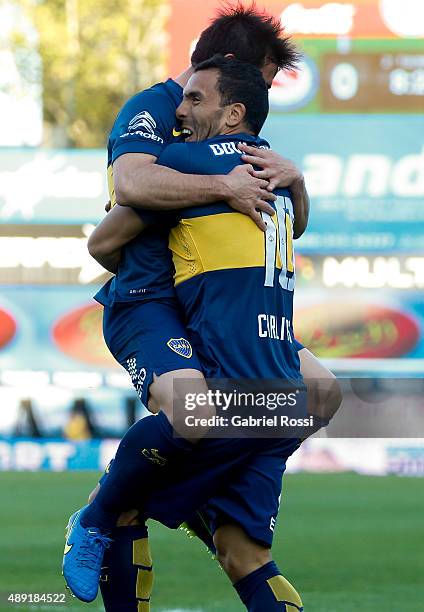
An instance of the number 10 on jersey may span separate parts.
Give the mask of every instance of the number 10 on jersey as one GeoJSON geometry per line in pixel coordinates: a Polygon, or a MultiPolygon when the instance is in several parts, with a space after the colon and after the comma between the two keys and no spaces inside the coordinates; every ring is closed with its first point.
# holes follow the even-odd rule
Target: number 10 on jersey
{"type": "Polygon", "coordinates": [[[279,196],[275,202],[276,210],[276,214],[272,217],[266,212],[261,213],[264,220],[267,224],[267,228],[264,236],[265,242],[265,279],[264,286],[269,287],[274,287],[275,267],[281,268],[279,279],[279,283],[283,289],[293,291],[295,286],[295,264],[293,242],[293,223],[294,217],[292,201],[287,197],[279,196]]]}

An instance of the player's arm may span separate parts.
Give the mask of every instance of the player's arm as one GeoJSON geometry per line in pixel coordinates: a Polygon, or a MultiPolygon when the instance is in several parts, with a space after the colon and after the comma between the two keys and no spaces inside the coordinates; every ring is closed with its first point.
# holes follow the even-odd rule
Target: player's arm
{"type": "Polygon", "coordinates": [[[157,210],[167,210],[180,209],[195,205],[207,204],[220,200],[226,201],[233,208],[239,212],[249,215],[262,230],[266,228],[258,210],[264,211],[272,215],[274,211],[268,202],[276,199],[267,189],[269,181],[252,176],[253,168],[249,165],[236,167],[229,175],[204,175],[184,174],[167,167],[155,164],[156,156],[137,153],[127,153],[117,158],[113,165],[113,172],[116,200],[121,205],[157,210]]]}
{"type": "Polygon", "coordinates": [[[294,211],[294,231],[293,235],[294,239],[300,238],[305,231],[308,224],[310,205],[309,195],[308,195],[305,184],[303,175],[301,173],[298,179],[292,181],[288,186],[288,188],[292,196],[292,199],[294,211]]]}
{"type": "Polygon", "coordinates": [[[301,172],[292,161],[281,156],[274,151],[270,150],[254,148],[244,144],[239,144],[239,148],[244,152],[243,159],[246,163],[262,168],[253,173],[255,177],[264,179],[269,181],[268,190],[272,192],[276,187],[287,188],[291,191],[295,219],[294,226],[294,238],[297,239],[303,234],[307,227],[309,215],[310,203],[303,176],[301,172]]]}
{"type": "Polygon", "coordinates": [[[253,168],[247,165],[246,169],[236,169],[228,176],[204,176],[179,173],[173,169],[154,164],[169,142],[175,123],[176,104],[164,92],[164,87],[159,85],[138,94],[128,101],[121,110],[116,120],[109,139],[110,149],[110,160],[113,170],[110,178],[111,194],[113,191],[112,204],[116,202],[122,205],[161,211],[176,209],[223,200],[238,211],[248,215],[265,231],[265,223],[258,211],[265,211],[272,215],[274,211],[269,204],[275,197],[267,191],[268,182],[252,176],[253,168]]]}
{"type": "Polygon", "coordinates": [[[121,257],[121,248],[139,234],[145,226],[139,215],[132,209],[116,205],[110,211],[97,226],[91,235],[87,244],[90,255],[101,265],[107,270],[113,273],[116,273],[121,257]]]}

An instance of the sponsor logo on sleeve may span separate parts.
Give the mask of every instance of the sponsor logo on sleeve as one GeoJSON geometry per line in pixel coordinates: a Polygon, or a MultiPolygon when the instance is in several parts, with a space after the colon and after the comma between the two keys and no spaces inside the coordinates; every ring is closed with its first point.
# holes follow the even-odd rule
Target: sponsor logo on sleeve
{"type": "Polygon", "coordinates": [[[132,118],[128,125],[127,131],[119,136],[121,138],[125,138],[131,136],[138,136],[145,139],[164,144],[163,139],[155,133],[157,125],[156,122],[150,114],[146,111],[142,111],[132,118]]]}
{"type": "Polygon", "coordinates": [[[131,120],[128,125],[128,132],[134,132],[142,129],[152,134],[154,134],[157,126],[156,122],[153,118],[150,113],[146,111],[142,111],[134,116],[131,120]]]}

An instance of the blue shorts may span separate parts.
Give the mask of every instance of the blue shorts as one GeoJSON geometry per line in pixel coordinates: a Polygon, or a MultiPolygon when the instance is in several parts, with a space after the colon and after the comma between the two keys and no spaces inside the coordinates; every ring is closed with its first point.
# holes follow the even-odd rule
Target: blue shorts
{"type": "MultiPolygon", "coordinates": [[[[298,447],[300,443],[298,439],[211,439],[203,441],[187,458],[173,461],[173,465],[161,476],[159,471],[154,488],[149,491],[148,499],[143,499],[141,513],[143,520],[150,518],[158,521],[170,528],[177,528],[195,513],[199,513],[211,534],[221,525],[231,523],[238,523],[251,538],[266,547],[271,547],[280,501],[282,481],[287,459],[298,447]]],[[[100,479],[101,484],[107,476],[106,472],[100,479]]]]}
{"type": "MultiPolygon", "coordinates": [[[[278,510],[283,477],[287,459],[299,446],[299,439],[248,439],[213,439],[205,440],[185,458],[175,461],[157,481],[147,500],[143,500],[143,517],[156,519],[171,528],[177,528],[199,509],[212,533],[223,523],[237,522],[251,538],[268,547],[272,545],[273,531],[278,510]]],[[[170,371],[191,368],[202,371],[202,366],[191,345],[177,304],[172,298],[131,304],[121,303],[104,309],[103,325],[105,341],[114,357],[129,373],[142,402],[147,407],[149,385],[153,379],[153,374],[159,375],[170,371]]],[[[297,343],[300,351],[303,346],[297,343]]]]}
{"type": "Polygon", "coordinates": [[[103,331],[105,341],[113,357],[128,371],[132,382],[143,404],[147,407],[148,401],[149,387],[153,380],[153,374],[160,375],[174,370],[191,369],[202,371],[200,362],[189,340],[176,300],[171,298],[133,303],[118,303],[111,307],[104,306],[103,331]]]}
{"type": "Polygon", "coordinates": [[[299,447],[299,440],[288,439],[266,440],[227,440],[207,440],[202,448],[192,452],[189,460],[190,466],[179,465],[171,476],[166,478],[166,482],[160,483],[143,506],[143,517],[158,520],[169,527],[176,528],[196,511],[200,512],[212,535],[219,526],[229,523],[238,523],[251,538],[267,548],[271,548],[280,502],[283,475],[285,471],[287,458],[299,447]],[[206,466],[208,456],[212,465],[206,466]]]}

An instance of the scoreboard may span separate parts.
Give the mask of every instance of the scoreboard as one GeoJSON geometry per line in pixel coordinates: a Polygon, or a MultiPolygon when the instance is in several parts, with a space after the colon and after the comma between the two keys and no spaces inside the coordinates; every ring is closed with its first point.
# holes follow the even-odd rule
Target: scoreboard
{"type": "Polygon", "coordinates": [[[305,112],[335,113],[418,113],[424,111],[424,41],[359,39],[351,40],[315,40],[305,39],[298,41],[304,52],[303,65],[298,73],[291,75],[286,73],[278,75],[271,97],[274,110],[297,110],[305,112]]]}
{"type": "Polygon", "coordinates": [[[355,112],[370,112],[391,111],[400,112],[423,111],[424,81],[424,54],[391,51],[383,53],[351,53],[341,56],[337,54],[328,54],[323,57],[323,65],[322,76],[323,81],[322,96],[322,110],[334,111],[347,110],[355,112]]]}

